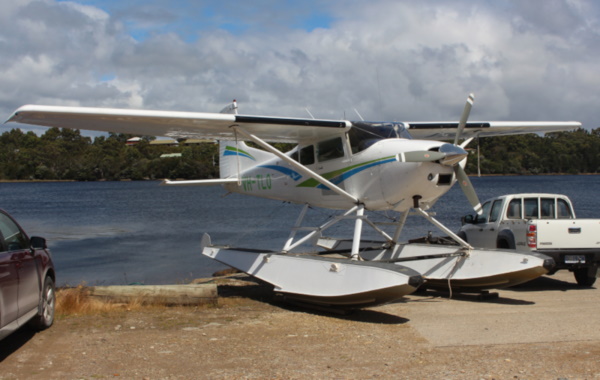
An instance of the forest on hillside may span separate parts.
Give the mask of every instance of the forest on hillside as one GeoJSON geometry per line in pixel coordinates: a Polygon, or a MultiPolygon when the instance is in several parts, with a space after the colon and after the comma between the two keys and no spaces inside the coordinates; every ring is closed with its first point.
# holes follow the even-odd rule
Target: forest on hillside
{"type": "MultiPolygon", "coordinates": [[[[600,172],[600,127],[591,131],[580,129],[570,132],[549,133],[544,136],[540,136],[536,134],[481,138],[479,144],[481,174],[499,175],[503,174],[522,175],[549,174],[583,174],[600,172]]],[[[473,150],[468,162],[466,170],[469,174],[477,174],[477,144],[475,140],[467,147],[473,150]]]]}
{"type": "MultiPolygon", "coordinates": [[[[185,179],[218,178],[218,144],[206,143],[190,145],[168,146],[151,144],[153,137],[144,137],[135,145],[127,145],[126,141],[131,135],[117,134],[92,138],[84,136],[77,130],[50,128],[41,137],[32,132],[25,133],[17,128],[0,134],[0,180],[67,180],[90,181],[98,180],[185,179]],[[180,157],[163,157],[164,154],[180,153],[180,157]]],[[[590,131],[582,129],[571,132],[552,133],[542,136],[532,134],[479,139],[480,170],[482,174],[509,174],[516,175],[539,174],[575,174],[600,172],[600,128],[590,131]]],[[[477,174],[477,144],[474,140],[468,147],[472,149],[466,170],[470,174],[477,174]]]]}

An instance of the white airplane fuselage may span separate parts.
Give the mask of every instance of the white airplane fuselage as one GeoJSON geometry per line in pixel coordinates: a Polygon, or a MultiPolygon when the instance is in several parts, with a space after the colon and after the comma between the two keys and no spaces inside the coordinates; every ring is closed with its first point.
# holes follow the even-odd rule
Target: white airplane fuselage
{"type": "MultiPolygon", "coordinates": [[[[401,162],[400,154],[406,152],[435,150],[445,143],[434,141],[390,138],[379,140],[360,152],[352,154],[348,145],[344,143],[344,153],[341,157],[319,161],[317,153],[314,162],[305,166],[333,183],[355,197],[369,210],[387,210],[404,211],[414,206],[413,197],[419,196],[421,207],[427,208],[450,189],[455,180],[454,172],[451,166],[442,165],[436,162],[401,162]]],[[[340,209],[349,209],[357,203],[333,191],[314,179],[302,174],[291,164],[274,155],[271,159],[267,160],[240,172],[241,186],[236,183],[224,185],[229,191],[266,198],[299,203],[307,203],[313,206],[340,209]]],[[[239,155],[236,159],[242,160],[250,158],[239,155]]],[[[285,154],[290,156],[294,151],[285,154]]],[[[234,142],[229,143],[235,147],[234,142]]]]}

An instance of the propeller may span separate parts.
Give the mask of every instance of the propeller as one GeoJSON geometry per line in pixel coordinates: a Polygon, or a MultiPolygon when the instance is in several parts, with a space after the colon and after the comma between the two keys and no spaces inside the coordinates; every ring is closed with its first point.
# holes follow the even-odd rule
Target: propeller
{"type": "MultiPolygon", "coordinates": [[[[482,214],[482,208],[481,204],[469,178],[463,168],[459,163],[459,162],[463,160],[459,160],[453,167],[458,182],[470,203],[477,214],[482,214]]],[[[460,120],[457,132],[455,137],[453,146],[464,150],[464,147],[473,139],[468,139],[459,146],[457,144],[466,125],[474,100],[474,94],[470,93],[468,97],[460,120]]]]}
{"type": "Polygon", "coordinates": [[[458,143],[465,127],[473,104],[474,98],[474,94],[469,94],[468,98],[461,116],[456,135],[453,144],[448,143],[441,145],[437,151],[419,151],[405,152],[398,155],[398,160],[402,162],[438,162],[443,165],[452,166],[460,186],[470,203],[473,207],[477,214],[481,214],[482,210],[480,202],[469,178],[460,163],[468,156],[468,152],[464,149],[470,142],[472,138],[468,139],[459,146],[458,143]]]}

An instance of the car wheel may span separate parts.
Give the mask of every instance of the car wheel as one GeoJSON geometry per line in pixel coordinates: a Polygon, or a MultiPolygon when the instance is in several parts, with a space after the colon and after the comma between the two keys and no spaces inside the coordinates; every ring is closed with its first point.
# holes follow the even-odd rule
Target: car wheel
{"type": "Polygon", "coordinates": [[[46,329],[50,327],[53,323],[56,303],[56,299],[55,286],[54,282],[51,277],[46,277],[42,294],[42,298],[40,304],[39,310],[37,315],[32,319],[31,324],[35,329],[40,330],[46,329]]]}
{"type": "Polygon", "coordinates": [[[595,283],[596,279],[596,266],[591,268],[582,268],[574,269],[574,274],[577,284],[580,286],[590,287],[595,283]]]}

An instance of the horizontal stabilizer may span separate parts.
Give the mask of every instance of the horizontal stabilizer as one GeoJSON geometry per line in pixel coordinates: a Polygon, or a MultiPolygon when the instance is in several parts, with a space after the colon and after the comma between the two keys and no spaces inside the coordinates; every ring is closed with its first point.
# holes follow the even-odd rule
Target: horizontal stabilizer
{"type": "Polygon", "coordinates": [[[203,186],[220,185],[234,183],[238,182],[238,178],[225,178],[223,179],[216,179],[194,180],[182,180],[178,181],[164,180],[160,185],[171,186],[203,186]]]}

